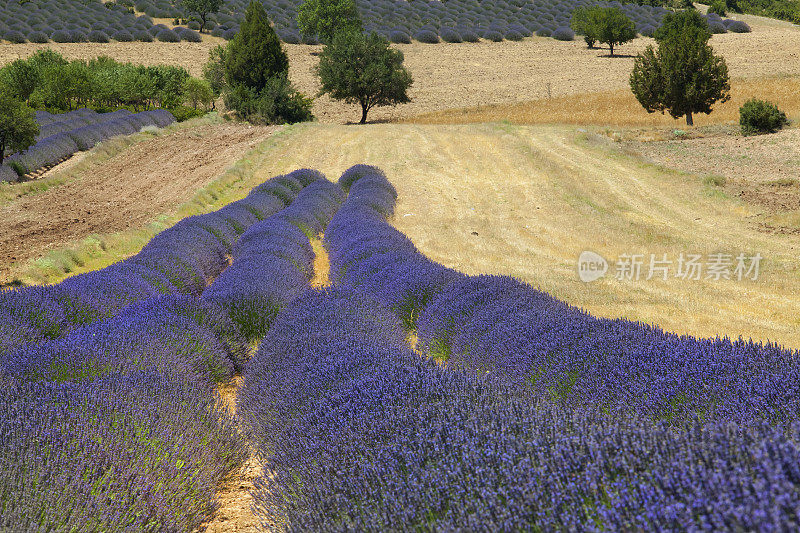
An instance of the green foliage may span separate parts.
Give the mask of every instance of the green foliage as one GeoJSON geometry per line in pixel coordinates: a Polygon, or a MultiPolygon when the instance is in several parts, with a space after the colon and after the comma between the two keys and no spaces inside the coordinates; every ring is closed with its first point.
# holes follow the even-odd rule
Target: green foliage
{"type": "Polygon", "coordinates": [[[184,82],[183,90],[184,92],[184,102],[196,109],[201,105],[206,112],[213,106],[215,97],[214,93],[209,82],[201,79],[189,77],[184,82]]]}
{"type": "Polygon", "coordinates": [[[297,24],[302,36],[317,36],[323,43],[331,43],[338,32],[363,32],[363,25],[354,0],[307,0],[298,8],[297,17],[297,24]]]}
{"type": "Polygon", "coordinates": [[[226,107],[236,112],[239,117],[255,123],[293,123],[312,119],[311,100],[295,90],[288,79],[288,59],[277,36],[272,28],[261,3],[252,1],[248,7],[244,21],[237,36],[229,43],[227,49],[219,48],[212,50],[209,61],[203,72],[211,88],[222,92],[226,107]],[[224,79],[219,77],[224,70],[224,79]]]}
{"type": "Polygon", "coordinates": [[[321,55],[317,70],[322,86],[320,94],[329,94],[332,98],[360,104],[362,108],[361,124],[365,123],[368,111],[373,107],[378,106],[394,105],[411,101],[406,93],[413,81],[411,76],[403,65],[404,58],[402,52],[392,49],[388,40],[373,33],[369,35],[353,32],[337,34],[330,45],[326,45],[321,55]]]}
{"type": "Polygon", "coordinates": [[[727,66],[723,58],[713,55],[713,49],[707,44],[710,34],[706,28],[697,26],[690,11],[667,16],[667,30],[660,37],[657,51],[650,46],[636,58],[630,80],[631,89],[637,99],[648,112],[667,111],[674,118],[686,116],[687,125],[693,125],[693,113],[710,113],[715,102],[726,102],[729,98],[730,84],[727,66]]]}
{"type": "Polygon", "coordinates": [[[185,96],[185,86],[190,77],[185,68],[170,66],[145,66],[118,62],[103,56],[87,61],[78,60],[69,62],[59,54],[48,49],[38,52],[27,60],[18,60],[0,69],[0,83],[9,94],[26,101],[31,107],[59,112],[85,107],[106,111],[123,108],[138,111],[155,108],[173,108],[183,104],[185,96]]]}
{"type": "Polygon", "coordinates": [[[636,36],[635,24],[619,8],[596,6],[586,6],[577,8],[573,13],[571,24],[572,29],[578,34],[583,35],[588,46],[592,49],[597,41],[608,45],[610,49],[610,55],[614,56],[614,47],[633,40],[636,36]]]}
{"type": "Polygon", "coordinates": [[[312,100],[295,90],[285,75],[277,75],[267,81],[267,85],[259,92],[255,92],[244,86],[240,85],[225,93],[224,98],[226,107],[235,111],[240,117],[253,123],[268,124],[275,124],[294,123],[312,120],[313,116],[311,112],[312,100]]]}
{"type": "Polygon", "coordinates": [[[580,6],[573,11],[571,22],[571,29],[578,35],[582,35],[586,43],[589,48],[594,48],[597,41],[591,23],[591,18],[592,8],[589,6],[580,6]]]}
{"type": "Polygon", "coordinates": [[[751,98],[741,106],[739,111],[740,117],[739,121],[742,134],[746,136],[760,134],[773,133],[779,130],[784,126],[788,124],[788,120],[784,112],[780,111],[776,105],[766,101],[760,100],[755,98],[751,98]]]}
{"type": "Polygon", "coordinates": [[[635,24],[624,13],[621,9],[614,7],[594,7],[592,11],[590,26],[594,36],[601,43],[607,44],[610,49],[610,55],[614,56],[614,47],[631,41],[636,37],[635,24]]]}
{"type": "Polygon", "coordinates": [[[198,117],[203,116],[207,113],[207,111],[186,106],[178,106],[180,107],[171,108],[167,110],[175,117],[176,121],[181,122],[194,118],[198,117]]]}
{"type": "Polygon", "coordinates": [[[0,90],[0,165],[3,161],[7,150],[12,152],[23,151],[35,143],[35,139],[39,132],[39,127],[35,120],[34,110],[22,101],[0,90]]]}
{"type": "Polygon", "coordinates": [[[739,0],[735,2],[728,0],[728,8],[738,13],[745,13],[775,18],[789,21],[800,25],[800,1],[796,0],[739,0]]]}
{"type": "Polygon", "coordinates": [[[667,14],[662,21],[662,25],[657,29],[654,35],[655,40],[660,43],[667,40],[679,38],[687,33],[691,34],[692,39],[701,39],[706,43],[711,37],[711,33],[707,22],[697,10],[685,10],[674,13],[667,14]]]}
{"type": "Polygon", "coordinates": [[[223,0],[181,0],[182,4],[187,11],[191,13],[195,13],[200,19],[200,32],[202,32],[206,25],[208,16],[219,11],[223,4],[223,0]]]}
{"type": "Polygon", "coordinates": [[[39,74],[37,70],[29,61],[21,60],[16,60],[8,65],[0,71],[0,82],[4,87],[8,94],[27,102],[39,83],[39,74]]]}
{"type": "Polygon", "coordinates": [[[708,13],[715,13],[722,17],[727,16],[727,3],[723,0],[714,0],[711,4],[708,10],[708,13]]]}
{"type": "Polygon", "coordinates": [[[288,75],[288,58],[270,23],[262,3],[252,0],[246,11],[245,18],[236,37],[229,43],[227,52],[225,56],[225,71],[227,84],[231,87],[243,86],[256,93],[260,92],[274,75],[288,75]]]}
{"type": "Polygon", "coordinates": [[[203,77],[209,84],[215,95],[218,96],[223,92],[227,85],[225,79],[225,65],[227,48],[219,44],[209,52],[209,60],[203,68],[203,77]]]}

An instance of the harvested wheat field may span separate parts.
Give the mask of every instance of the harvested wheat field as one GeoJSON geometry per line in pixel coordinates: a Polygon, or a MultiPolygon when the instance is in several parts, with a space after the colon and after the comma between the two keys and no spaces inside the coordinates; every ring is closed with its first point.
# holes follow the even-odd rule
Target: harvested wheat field
{"type": "MultiPolygon", "coordinates": [[[[370,121],[398,121],[430,113],[418,120],[434,123],[482,122],[506,119],[523,123],[598,123],[663,124],[662,116],[647,115],[630,95],[628,79],[633,63],[633,57],[654,40],[640,37],[617,50],[621,57],[609,58],[607,50],[589,50],[583,41],[561,42],[548,38],[532,37],[519,42],[510,41],[431,45],[417,42],[407,45],[394,45],[405,54],[405,63],[415,80],[410,92],[412,103],[394,108],[376,108],[370,114],[370,121]],[[518,106],[438,113],[443,110],[521,102],[518,106]]],[[[733,79],[790,76],[800,76],[800,29],[788,23],[752,16],[732,16],[745,21],[753,28],[752,34],[715,34],[710,43],[727,61],[733,79]]],[[[148,43],[0,44],[0,65],[32,54],[39,49],[50,47],[70,59],[91,58],[103,54],[119,60],[150,64],[183,65],[192,75],[200,75],[210,49],[225,41],[205,35],[202,43],[148,43]]],[[[284,45],[290,60],[290,77],[299,89],[315,97],[320,86],[314,72],[321,46],[284,45]]],[[[360,115],[356,108],[323,96],[316,100],[313,113],[323,124],[357,121],[360,115]]],[[[746,83],[767,84],[764,90],[771,90],[774,84],[759,81],[746,83]]],[[[710,120],[728,120],[715,112],[710,120]]],[[[697,124],[702,124],[705,116],[700,116],[697,124]]]]}
{"type": "Polygon", "coordinates": [[[0,233],[1,281],[10,282],[30,260],[40,258],[39,267],[44,273],[51,269],[59,275],[67,262],[77,261],[80,267],[87,258],[78,258],[74,251],[64,255],[56,252],[66,247],[72,248],[85,239],[103,251],[108,244],[102,236],[134,231],[139,232],[129,246],[141,246],[174,215],[178,207],[192,199],[198,191],[222,175],[225,170],[276,129],[224,122],[217,119],[201,119],[186,125],[173,127],[156,136],[141,134],[132,138],[117,138],[97,146],[76,164],[64,169],[54,169],[38,181],[0,185],[0,233]],[[56,251],[50,258],[45,257],[52,251],[56,251]]]}

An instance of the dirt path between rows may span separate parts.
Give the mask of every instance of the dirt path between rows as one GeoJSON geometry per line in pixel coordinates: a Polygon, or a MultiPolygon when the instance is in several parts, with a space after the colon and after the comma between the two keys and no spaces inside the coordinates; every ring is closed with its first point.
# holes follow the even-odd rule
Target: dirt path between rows
{"type": "MultiPolygon", "coordinates": [[[[207,533],[238,533],[265,530],[253,509],[253,500],[254,480],[263,474],[263,465],[259,460],[255,451],[251,446],[251,454],[240,469],[221,487],[217,494],[219,507],[210,520],[201,526],[200,531],[207,533]]],[[[314,275],[309,284],[314,288],[323,288],[330,285],[330,267],[329,258],[323,244],[323,235],[311,240],[314,256],[314,275]]],[[[244,383],[244,377],[238,374],[231,382],[221,385],[218,390],[222,402],[233,415],[237,413],[237,396],[244,383]]]]}
{"type": "Polygon", "coordinates": [[[213,181],[248,151],[271,134],[276,128],[259,127],[230,123],[221,123],[180,130],[133,144],[109,159],[92,165],[77,177],[43,192],[20,197],[0,206],[0,281],[6,276],[13,263],[42,256],[50,249],[58,248],[97,233],[107,234],[145,226],[160,214],[173,212],[177,207],[191,199],[198,189],[213,181]]]}

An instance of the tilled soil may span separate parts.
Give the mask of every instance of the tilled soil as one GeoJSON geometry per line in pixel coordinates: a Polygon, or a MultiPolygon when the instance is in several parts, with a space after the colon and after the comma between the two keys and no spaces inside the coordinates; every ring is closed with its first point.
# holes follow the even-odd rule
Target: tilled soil
{"type": "Polygon", "coordinates": [[[199,189],[219,176],[248,150],[270,135],[275,128],[258,127],[229,123],[223,123],[182,130],[136,143],[107,160],[96,164],[76,178],[37,194],[23,196],[0,206],[0,278],[7,274],[13,263],[42,256],[50,249],[60,247],[93,234],[111,233],[144,226],[161,214],[170,212],[191,198],[199,189]]]}

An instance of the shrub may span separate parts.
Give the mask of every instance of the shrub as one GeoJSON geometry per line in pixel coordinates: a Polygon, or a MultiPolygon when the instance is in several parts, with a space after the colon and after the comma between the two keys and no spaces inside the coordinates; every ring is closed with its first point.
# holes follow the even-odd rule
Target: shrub
{"type": "Polygon", "coordinates": [[[9,41],[15,44],[21,44],[27,41],[26,37],[20,31],[12,30],[7,32],[3,36],[5,40],[9,41]]]}
{"type": "Polygon", "coordinates": [[[301,44],[301,37],[298,32],[290,31],[285,31],[278,34],[280,38],[284,43],[291,44],[301,44]]]}
{"type": "Polygon", "coordinates": [[[727,29],[728,31],[736,33],[748,33],[752,31],[749,25],[741,21],[733,20],[726,23],[727,29]]]}
{"type": "Polygon", "coordinates": [[[439,36],[433,31],[429,30],[420,30],[413,35],[414,39],[420,42],[430,44],[436,44],[440,42],[439,36]]]}
{"type": "Polygon", "coordinates": [[[152,34],[145,30],[138,30],[133,33],[134,40],[141,42],[153,42],[154,38],[152,34]]]}
{"type": "Polygon", "coordinates": [[[193,20],[188,22],[187,25],[188,28],[197,31],[201,30],[201,24],[198,22],[193,20]]]}
{"type": "Polygon", "coordinates": [[[545,28],[541,28],[535,32],[536,35],[542,37],[550,37],[552,32],[549,29],[545,28]]]}
{"type": "Polygon", "coordinates": [[[565,27],[560,27],[552,32],[551,37],[557,40],[564,41],[570,41],[574,40],[575,35],[572,29],[565,27]]]}
{"type": "Polygon", "coordinates": [[[134,41],[134,36],[129,32],[125,30],[121,30],[123,31],[118,31],[112,34],[112,39],[121,42],[130,42],[134,41]]]}
{"type": "Polygon", "coordinates": [[[507,30],[504,35],[505,39],[512,41],[520,41],[524,39],[523,35],[517,31],[513,30],[507,30]]]}
{"type": "Polygon", "coordinates": [[[208,112],[201,109],[197,109],[189,106],[178,106],[180,107],[170,108],[169,111],[175,118],[176,122],[183,122],[192,118],[203,116],[208,112]]]}
{"type": "Polygon", "coordinates": [[[709,29],[712,34],[720,34],[727,33],[727,29],[723,23],[715,21],[709,22],[709,29]]]}
{"type": "Polygon", "coordinates": [[[713,0],[708,10],[708,14],[716,14],[724,18],[727,14],[727,7],[726,3],[722,0],[713,0]]]}
{"type": "Polygon", "coordinates": [[[480,41],[480,37],[474,31],[470,30],[460,30],[460,34],[464,42],[476,43],[480,41]]]}
{"type": "Polygon", "coordinates": [[[463,41],[461,36],[457,30],[450,28],[445,27],[440,30],[440,35],[442,40],[449,43],[460,43],[463,41]]]}
{"type": "Polygon", "coordinates": [[[102,43],[108,43],[110,40],[108,36],[103,31],[99,30],[94,30],[89,33],[88,38],[89,42],[102,43]]]}
{"type": "Polygon", "coordinates": [[[389,33],[389,39],[392,43],[401,44],[411,44],[411,37],[406,33],[398,30],[394,30],[389,33]]]}
{"type": "Polygon", "coordinates": [[[228,41],[232,41],[237,35],[239,33],[239,29],[237,28],[231,28],[227,30],[225,30],[222,34],[222,38],[228,41]]]}
{"type": "Polygon", "coordinates": [[[639,30],[640,35],[647,37],[653,37],[656,31],[655,27],[651,25],[645,25],[641,27],[640,32],[639,30]]]}
{"type": "Polygon", "coordinates": [[[36,137],[39,133],[39,127],[35,120],[34,111],[23,102],[0,92],[0,165],[3,161],[7,149],[13,152],[22,152],[34,144],[36,137]]]}
{"type": "Polygon", "coordinates": [[[739,110],[740,116],[740,126],[742,134],[746,136],[760,134],[773,133],[779,130],[784,126],[788,124],[788,120],[784,112],[780,111],[775,104],[758,99],[752,98],[743,104],[739,110]]]}
{"type": "Polygon", "coordinates": [[[71,36],[69,31],[65,30],[56,30],[51,36],[52,40],[57,43],[66,43],[71,42],[71,36]]]}
{"type": "Polygon", "coordinates": [[[177,32],[183,41],[196,43],[202,41],[201,35],[197,32],[191,29],[187,28],[182,28],[177,32]]]}
{"type": "Polygon", "coordinates": [[[500,42],[504,40],[503,34],[497,31],[493,30],[489,30],[483,33],[483,38],[495,42],[500,42]]]}
{"type": "Polygon", "coordinates": [[[41,31],[36,31],[29,33],[28,38],[31,43],[45,43],[49,42],[49,38],[47,34],[41,31]]]}
{"type": "Polygon", "coordinates": [[[180,42],[181,38],[175,31],[168,29],[161,29],[155,36],[156,39],[163,42],[176,43],[180,42]]]}

